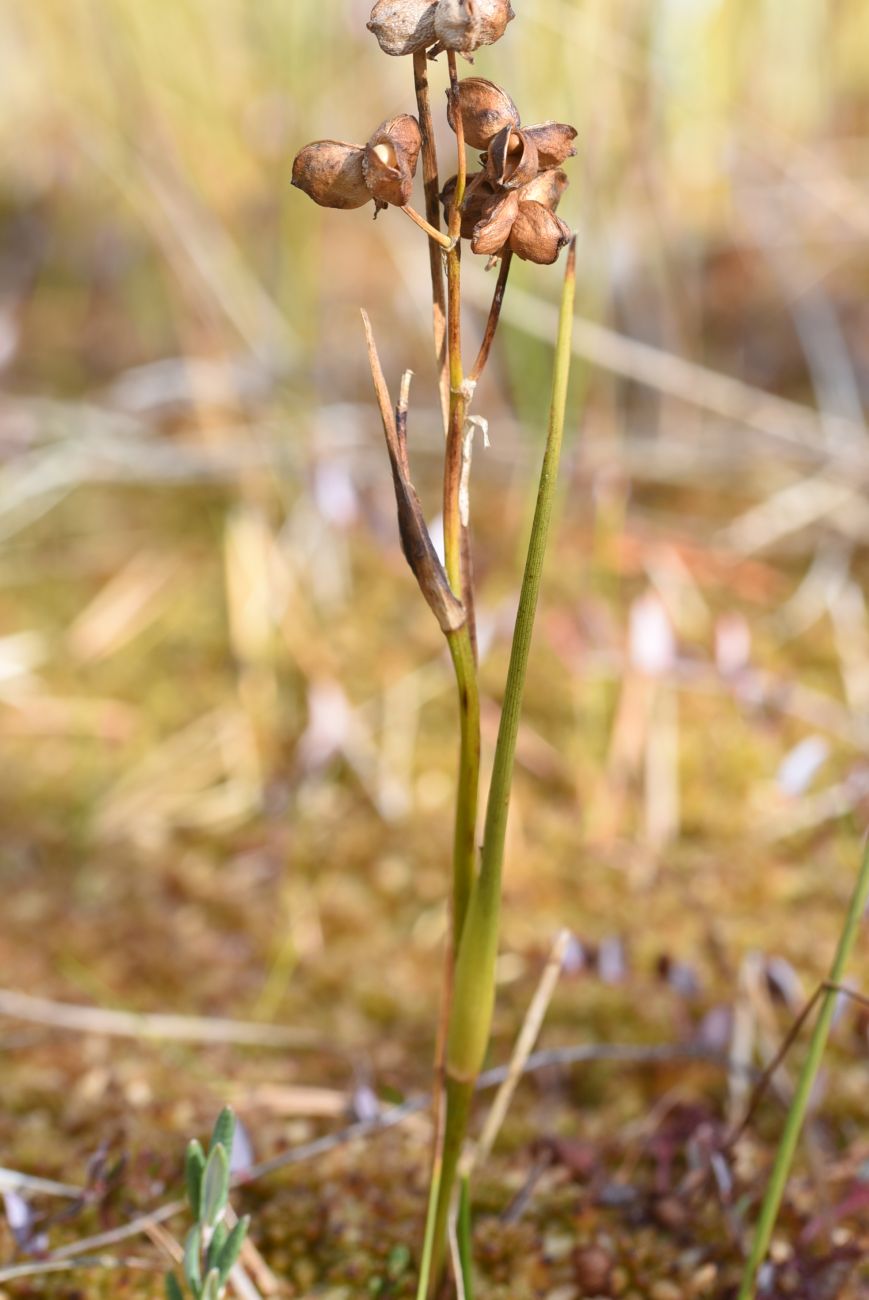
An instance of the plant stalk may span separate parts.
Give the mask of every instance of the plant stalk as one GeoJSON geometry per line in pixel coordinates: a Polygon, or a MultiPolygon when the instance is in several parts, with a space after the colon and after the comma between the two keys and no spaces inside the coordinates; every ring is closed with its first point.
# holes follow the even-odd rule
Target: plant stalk
{"type": "Polygon", "coordinates": [[[511,250],[507,249],[502,254],[498,277],[482,342],[476,361],[468,378],[470,383],[476,385],[487,363],[495,334],[500,320],[500,316],[513,256],[511,250]]]}
{"type": "MultiPolygon", "coordinates": [[[[448,1117],[456,1108],[444,1095],[446,1043],[452,1004],[454,965],[476,870],[476,836],[480,759],[480,711],[473,626],[473,593],[471,589],[468,532],[462,511],[461,494],[465,439],[466,403],[461,345],[460,195],[458,190],[448,221],[446,348],[445,355],[446,427],[443,498],[445,570],[452,591],[465,605],[466,625],[447,635],[458,691],[460,730],[460,750],[453,851],[453,874],[449,949],[445,963],[441,1019],[435,1065],[436,1075],[432,1171],[418,1293],[419,1300],[425,1300],[441,1273],[446,1226],[440,1219],[441,1189],[446,1175],[452,1187],[461,1141],[454,1157],[448,1117]]],[[[427,75],[424,55],[414,61],[414,76],[425,150],[430,124],[427,75]]],[[[432,259],[432,285],[436,346],[438,337],[439,295],[443,293],[439,251],[437,276],[432,259]]],[[[458,168],[462,192],[467,172],[460,110],[457,123],[458,168]]],[[[437,219],[437,183],[435,179],[433,219],[428,201],[430,189],[427,182],[427,211],[433,225],[437,219]]],[[[454,55],[450,55],[451,92],[455,95],[457,83],[454,55]]]]}
{"type": "MultiPolygon", "coordinates": [[[[428,78],[428,62],[426,52],[421,50],[413,54],[414,82],[421,136],[422,169],[425,199],[425,212],[428,223],[435,229],[440,230],[439,174],[428,78]]],[[[433,333],[444,427],[446,432],[449,415],[449,373],[446,343],[446,303],[442,256],[438,246],[430,241],[429,250],[432,296],[433,333]]]]}
{"type": "Polygon", "coordinates": [[[448,635],[448,643],[454,666],[459,698],[460,730],[460,757],[454,838],[452,923],[454,955],[457,951],[466,915],[475,873],[477,814],[481,750],[479,694],[476,667],[469,632],[467,626],[448,635]]]}
{"type": "Polygon", "coordinates": [[[446,1057],[446,1118],[432,1250],[432,1278],[437,1278],[444,1259],[447,1221],[476,1078],[482,1066],[489,1041],[494,1003],[503,859],[518,726],[544,558],[550,528],[564,428],[570,364],[575,292],[575,241],[570,245],[562,297],[547,441],[520,596],[490,788],[480,869],[474,880],[458,947],[446,1057]]]}
{"type": "MultiPolygon", "coordinates": [[[[752,1300],[756,1293],[757,1272],[767,1255],[799,1138],[806,1116],[814,1086],[829,1036],[837,995],[833,987],[828,987],[824,995],[805,1061],[790,1107],[764,1198],[749,1257],[744,1270],[737,1300],[752,1300]]],[[[840,985],[852,953],[869,899],[869,844],[867,844],[855,887],[829,975],[829,985],[840,985]]]]}
{"type": "Polygon", "coordinates": [[[462,357],[461,318],[461,254],[460,247],[461,209],[466,187],[467,165],[461,108],[459,99],[456,54],[450,50],[448,60],[457,149],[457,181],[449,218],[449,237],[456,244],[447,255],[448,312],[447,335],[449,366],[450,399],[444,479],[444,539],[445,567],[452,589],[465,606],[472,644],[475,644],[474,604],[469,561],[470,550],[465,525],[461,519],[460,498],[465,422],[467,413],[467,395],[462,357]]]}
{"type": "Polygon", "coordinates": [[[428,235],[430,241],[436,248],[440,248],[450,252],[454,246],[453,241],[450,236],[443,234],[440,230],[430,223],[410,205],[405,205],[400,210],[428,235]]]}

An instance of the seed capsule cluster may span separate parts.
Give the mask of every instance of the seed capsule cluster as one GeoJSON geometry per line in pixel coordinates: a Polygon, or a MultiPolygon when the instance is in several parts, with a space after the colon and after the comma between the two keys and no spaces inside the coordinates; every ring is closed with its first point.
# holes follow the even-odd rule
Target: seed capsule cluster
{"type": "MultiPolygon", "coordinates": [[[[447,92],[447,118],[454,131],[460,119],[465,143],[480,152],[480,169],[468,176],[459,213],[461,238],[469,240],[473,252],[496,259],[509,252],[531,263],[552,264],[570,239],[570,230],[555,211],[569,180],[560,166],[576,153],[574,127],[554,121],[523,128],[519,111],[508,92],[488,79],[471,76],[460,81],[447,92]]],[[[292,182],[321,206],[350,209],[374,202],[376,212],[389,206],[408,208],[422,142],[417,119],[404,113],[382,123],[363,146],[329,140],[317,141],[303,148],[294,160],[292,182]]],[[[514,16],[509,0],[376,0],[368,25],[386,54],[397,56],[425,52],[430,59],[445,50],[469,56],[481,46],[496,42],[514,16]]],[[[455,176],[442,188],[441,199],[448,224],[458,190],[455,176]]]]}
{"type": "Polygon", "coordinates": [[[436,53],[446,49],[469,56],[481,46],[492,44],[502,36],[514,13],[509,0],[378,0],[372,11],[368,25],[386,54],[400,56],[430,49],[436,53]]]}

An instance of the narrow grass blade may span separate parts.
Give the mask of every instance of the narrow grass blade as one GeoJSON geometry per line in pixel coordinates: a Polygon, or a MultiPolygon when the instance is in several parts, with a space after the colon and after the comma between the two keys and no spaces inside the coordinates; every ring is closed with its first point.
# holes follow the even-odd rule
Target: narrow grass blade
{"type": "MultiPolygon", "coordinates": [[[[737,1300],[752,1300],[755,1295],[757,1273],[767,1254],[798,1142],[829,1035],[837,996],[834,988],[828,988],[823,998],[807,1055],[789,1111],[761,1209],[750,1255],[745,1267],[737,1300]]],[[[830,985],[840,984],[854,947],[869,898],[869,844],[867,842],[861,867],[829,976],[830,985]]]]}

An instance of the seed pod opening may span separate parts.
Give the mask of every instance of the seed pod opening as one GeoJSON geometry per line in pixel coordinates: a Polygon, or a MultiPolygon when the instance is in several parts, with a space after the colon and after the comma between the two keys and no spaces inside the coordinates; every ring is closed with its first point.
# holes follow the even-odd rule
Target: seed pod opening
{"type": "Polygon", "coordinates": [[[540,203],[552,212],[556,210],[562,196],[569,183],[566,173],[560,170],[551,169],[542,172],[519,190],[519,202],[534,201],[540,203]]]}
{"type": "Polygon", "coordinates": [[[390,204],[402,207],[409,202],[421,144],[420,130],[416,120],[409,115],[401,115],[383,123],[374,133],[365,147],[362,166],[364,181],[371,195],[380,207],[390,204]]]}
{"type": "Polygon", "coordinates": [[[469,55],[481,46],[493,44],[503,35],[509,21],[515,16],[509,0],[440,0],[435,13],[435,30],[439,43],[446,49],[469,55]]]}
{"type": "MultiPolygon", "coordinates": [[[[458,87],[459,103],[465,140],[470,147],[484,151],[488,149],[492,140],[504,127],[519,127],[520,116],[515,104],[505,90],[485,78],[471,77],[460,81],[458,87]]],[[[447,116],[450,127],[455,131],[455,107],[451,93],[447,90],[447,116]]]]}
{"type": "Polygon", "coordinates": [[[375,36],[384,52],[393,56],[407,55],[427,48],[436,42],[434,21],[438,0],[379,0],[373,7],[367,27],[375,36]]]}
{"type": "Polygon", "coordinates": [[[517,216],[519,208],[519,201],[515,191],[510,191],[505,194],[491,198],[484,208],[482,217],[474,229],[471,247],[473,252],[479,254],[492,255],[500,253],[510,239],[512,227],[517,216]]]}
{"type": "Polygon", "coordinates": [[[555,122],[546,122],[526,129],[526,133],[534,142],[538,150],[539,166],[541,170],[560,166],[567,158],[575,156],[576,150],[573,143],[577,135],[576,129],[568,124],[555,122]]]}
{"type": "Polygon", "coordinates": [[[491,182],[504,188],[516,189],[527,183],[538,174],[538,151],[535,143],[528,133],[508,125],[501,130],[491,142],[486,159],[486,170],[491,182]]]}
{"type": "MultiPolygon", "coordinates": [[[[476,225],[481,219],[487,205],[497,193],[482,171],[468,175],[461,215],[461,238],[472,239],[476,225]]],[[[454,175],[445,184],[440,195],[445,219],[448,223],[458,178],[454,175]]]]}
{"type": "Polygon", "coordinates": [[[363,176],[363,151],[361,147],[331,140],[311,142],[297,154],[293,164],[292,184],[299,188],[321,206],[340,209],[351,209],[361,207],[372,199],[363,176]]]}
{"type": "Polygon", "coordinates": [[[570,242],[571,232],[565,223],[546,207],[537,201],[521,202],[517,198],[518,211],[510,232],[509,248],[522,259],[544,265],[553,263],[557,260],[560,250],[570,242]]]}

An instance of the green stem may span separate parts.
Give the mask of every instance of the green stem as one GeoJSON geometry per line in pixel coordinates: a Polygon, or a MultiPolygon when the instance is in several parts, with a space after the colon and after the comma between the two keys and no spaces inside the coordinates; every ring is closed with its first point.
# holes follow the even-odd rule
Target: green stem
{"type": "Polygon", "coordinates": [[[454,1185],[468,1125],[476,1080],[465,1082],[448,1076],[446,1082],[446,1115],[439,1183],[436,1193],[430,1198],[429,1212],[432,1229],[432,1242],[430,1268],[426,1291],[419,1289],[418,1300],[434,1290],[440,1279],[447,1251],[447,1229],[454,1185]]]}
{"type": "Polygon", "coordinates": [[[479,690],[476,669],[469,631],[466,626],[456,632],[448,634],[448,642],[454,666],[459,698],[460,730],[460,758],[454,833],[452,930],[453,934],[453,955],[457,952],[466,914],[475,872],[476,854],[476,830],[481,751],[479,690]]]}
{"type": "MultiPolygon", "coordinates": [[[[762,1206],[749,1258],[745,1267],[737,1300],[754,1300],[757,1273],[767,1254],[799,1138],[805,1119],[811,1096],[829,1036],[837,995],[833,988],[828,988],[823,998],[805,1062],[791,1103],[762,1206]]],[[[869,845],[867,845],[829,976],[830,985],[840,985],[853,950],[869,897],[869,845]]]]}
{"type": "MultiPolygon", "coordinates": [[[[460,723],[460,756],[454,836],[451,932],[445,972],[444,1015],[436,1069],[440,1088],[445,1078],[444,1053],[452,1000],[453,969],[474,880],[476,865],[476,833],[481,745],[479,696],[474,641],[474,622],[467,527],[462,517],[460,500],[467,401],[465,394],[461,338],[461,304],[460,215],[458,207],[465,188],[466,162],[460,110],[457,114],[458,185],[449,221],[449,237],[453,245],[447,255],[447,357],[450,388],[445,456],[443,506],[445,569],[451,589],[464,605],[467,623],[447,636],[458,688],[460,723]]],[[[471,1093],[459,1104],[456,1092],[447,1079],[443,1133],[440,1104],[434,1105],[434,1152],[418,1296],[422,1300],[438,1282],[443,1264],[447,1212],[471,1102],[471,1093]]],[[[457,78],[455,54],[448,55],[452,95],[456,94],[457,78]]]]}
{"type": "Polygon", "coordinates": [[[457,1231],[460,1260],[464,1288],[465,1300],[473,1300],[472,1226],[470,1204],[470,1187],[468,1174],[463,1174],[461,1179],[457,1231]]]}
{"type": "Polygon", "coordinates": [[[519,720],[545,552],[549,534],[563,434],[570,367],[575,287],[575,244],[570,247],[561,305],[548,435],[519,602],[490,787],[480,868],[471,895],[457,959],[453,1007],[447,1050],[448,1072],[462,1079],[475,1079],[483,1061],[489,1037],[494,999],[494,972],[497,953],[503,859],[519,720]]]}
{"type": "Polygon", "coordinates": [[[575,246],[571,244],[562,297],[548,435],[518,609],[487,810],[485,837],[479,873],[474,877],[459,944],[447,1044],[446,1117],[432,1251],[432,1279],[437,1279],[444,1260],[447,1221],[457,1169],[468,1123],[474,1086],[487,1049],[493,1011],[502,870],[509,800],[520,711],[542,571],[553,506],[564,427],[570,363],[575,290],[575,246]]]}

